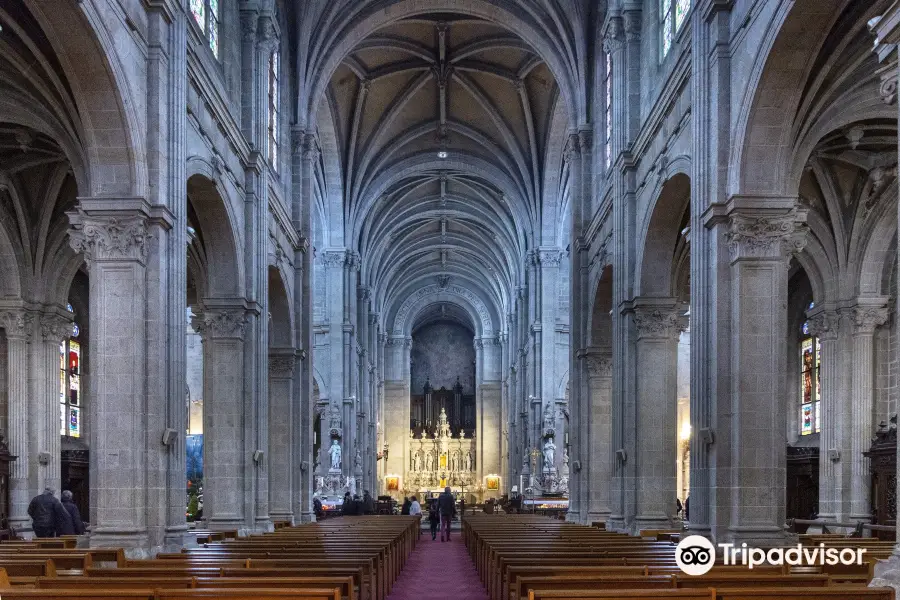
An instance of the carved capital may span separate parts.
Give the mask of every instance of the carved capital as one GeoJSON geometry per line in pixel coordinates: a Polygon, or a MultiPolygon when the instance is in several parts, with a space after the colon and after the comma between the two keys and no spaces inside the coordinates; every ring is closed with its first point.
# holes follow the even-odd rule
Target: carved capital
{"type": "Polygon", "coordinates": [[[566,144],[563,151],[563,156],[566,163],[571,165],[571,162],[580,158],[581,154],[580,136],[576,133],[572,133],[567,138],[566,144]]]}
{"type": "Polygon", "coordinates": [[[269,53],[278,47],[279,42],[277,29],[277,25],[272,15],[268,14],[264,14],[259,17],[258,34],[259,43],[261,48],[264,52],[269,53]]]}
{"type": "Polygon", "coordinates": [[[303,158],[314,163],[318,161],[321,153],[317,136],[314,134],[303,134],[302,147],[303,158]]]}
{"type": "Polygon", "coordinates": [[[79,209],[76,218],[70,213],[74,228],[69,230],[69,244],[75,252],[82,253],[88,265],[96,261],[121,261],[125,260],[145,262],[147,254],[146,242],[149,236],[147,229],[147,221],[145,217],[139,216],[124,218],[101,218],[89,217],[79,209]]]}
{"type": "Polygon", "coordinates": [[[627,41],[639,41],[641,38],[641,34],[642,18],[641,11],[629,10],[623,13],[623,16],[625,37],[627,41]]]}
{"type": "Polygon", "coordinates": [[[200,334],[203,341],[210,339],[243,339],[247,318],[246,310],[241,309],[232,310],[206,310],[199,314],[193,316],[191,322],[193,328],[200,334]]]}
{"type": "Polygon", "coordinates": [[[860,334],[873,334],[876,328],[886,323],[889,316],[889,312],[887,306],[858,306],[851,309],[849,315],[855,328],[855,333],[860,334]]]}
{"type": "Polygon", "coordinates": [[[43,339],[50,342],[59,343],[63,340],[69,338],[72,333],[72,322],[67,318],[54,313],[45,313],[40,316],[40,332],[43,339]]]}
{"type": "Polygon", "coordinates": [[[325,251],[323,254],[323,262],[326,268],[342,268],[347,261],[347,253],[343,250],[339,250],[337,251],[325,251]]]}
{"type": "Polygon", "coordinates": [[[682,311],[674,307],[648,306],[635,307],[633,318],[638,331],[638,338],[675,339],[687,326],[687,319],[683,316],[682,311]]]}
{"type": "Polygon", "coordinates": [[[896,104],[897,98],[898,76],[896,69],[894,67],[880,76],[880,82],[879,93],[884,103],[890,105],[896,104]]]}
{"type": "Polygon", "coordinates": [[[809,317],[808,322],[809,334],[824,340],[833,340],[837,338],[837,332],[838,318],[837,314],[831,311],[823,311],[809,317]]]}
{"type": "Polygon", "coordinates": [[[590,353],[586,355],[587,368],[589,376],[596,378],[608,378],[612,376],[612,359],[611,355],[602,353],[590,353]]]}
{"type": "Polygon", "coordinates": [[[748,215],[737,213],[730,216],[730,228],[726,236],[728,240],[733,261],[742,259],[763,258],[774,258],[787,259],[793,254],[801,251],[805,247],[808,229],[805,221],[806,217],[805,210],[795,209],[786,214],[775,216],[748,215]]]}
{"type": "Polygon", "coordinates": [[[366,301],[370,299],[372,295],[372,290],[370,286],[361,285],[357,287],[358,298],[364,301],[366,301]]]}
{"type": "Polygon", "coordinates": [[[625,39],[624,29],[621,17],[612,17],[608,22],[603,39],[603,47],[605,52],[612,54],[623,48],[625,39]]]}
{"type": "Polygon", "coordinates": [[[268,367],[270,377],[287,379],[291,377],[296,363],[296,357],[292,354],[270,354],[268,367]]]}
{"type": "Polygon", "coordinates": [[[252,42],[256,41],[257,35],[257,31],[259,22],[258,15],[256,10],[245,10],[240,12],[241,34],[244,42],[252,42]]]}
{"type": "Polygon", "coordinates": [[[31,332],[35,317],[34,313],[30,313],[23,310],[9,310],[0,312],[0,325],[5,331],[8,339],[27,339],[31,332]]]}
{"type": "Polygon", "coordinates": [[[558,249],[551,249],[547,250],[539,250],[539,260],[542,266],[558,267],[560,265],[562,258],[562,252],[558,249]]]}

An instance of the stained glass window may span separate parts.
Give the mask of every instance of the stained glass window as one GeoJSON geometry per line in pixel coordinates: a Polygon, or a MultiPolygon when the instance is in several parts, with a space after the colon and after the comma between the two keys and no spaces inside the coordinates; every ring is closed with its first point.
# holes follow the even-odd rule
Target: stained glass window
{"type": "Polygon", "coordinates": [[[820,373],[821,347],[818,337],[810,335],[809,322],[804,322],[801,327],[800,354],[800,430],[801,436],[819,432],[821,420],[820,409],[821,394],[820,373]]]}
{"type": "Polygon", "coordinates": [[[279,111],[279,50],[276,48],[272,53],[269,60],[268,89],[268,98],[269,102],[268,113],[269,162],[271,167],[277,170],[279,151],[278,129],[279,111]]]}
{"type": "Polygon", "coordinates": [[[190,0],[190,7],[192,16],[203,34],[207,37],[210,48],[216,58],[219,58],[220,19],[219,6],[219,0],[190,0]]]}
{"type": "Polygon", "coordinates": [[[605,153],[606,169],[610,169],[612,150],[611,146],[612,128],[612,96],[611,92],[612,80],[612,71],[611,54],[606,51],[605,58],[605,92],[606,96],[605,111],[606,128],[605,137],[605,153]]]}
{"type": "Polygon", "coordinates": [[[692,4],[692,0],[660,0],[660,20],[662,47],[662,56],[665,57],[671,49],[675,35],[683,26],[692,4]]]}
{"type": "MultiPolygon", "coordinates": [[[[82,355],[81,343],[77,339],[80,333],[80,328],[74,322],[71,338],[63,341],[60,345],[60,390],[59,394],[60,412],[60,435],[72,437],[80,437],[82,428],[81,415],[82,402],[81,375],[80,367],[82,355]]],[[[68,311],[73,312],[71,305],[67,305],[68,311]]]]}

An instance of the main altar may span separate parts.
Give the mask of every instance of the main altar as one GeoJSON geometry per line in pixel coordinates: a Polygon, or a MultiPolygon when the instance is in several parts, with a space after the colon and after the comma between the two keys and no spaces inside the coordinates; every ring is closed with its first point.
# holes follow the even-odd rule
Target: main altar
{"type": "Polygon", "coordinates": [[[408,453],[409,458],[404,479],[405,494],[417,493],[423,495],[441,492],[447,485],[457,491],[480,492],[478,480],[477,482],[475,436],[467,437],[465,429],[460,429],[455,437],[446,413],[442,406],[433,438],[425,430],[417,436],[415,431],[411,429],[409,434],[408,453]]]}

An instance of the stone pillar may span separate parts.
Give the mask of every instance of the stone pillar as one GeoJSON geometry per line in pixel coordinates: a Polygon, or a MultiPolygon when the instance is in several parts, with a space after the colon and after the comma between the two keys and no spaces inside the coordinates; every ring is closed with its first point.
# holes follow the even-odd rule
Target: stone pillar
{"type": "Polygon", "coordinates": [[[52,311],[39,315],[37,331],[31,341],[31,396],[29,420],[29,426],[32,449],[31,455],[37,457],[37,461],[31,463],[32,485],[35,494],[47,487],[53,488],[59,498],[61,471],[61,419],[59,399],[60,387],[60,357],[59,352],[60,344],[71,335],[72,325],[68,318],[52,311]]]}
{"type": "Polygon", "coordinates": [[[818,338],[821,348],[820,370],[821,392],[821,429],[819,445],[819,518],[825,520],[834,520],[842,517],[841,495],[840,490],[844,487],[840,459],[840,442],[843,420],[843,411],[840,400],[841,395],[837,393],[839,383],[838,318],[835,312],[822,307],[809,316],[809,333],[818,338]]]}
{"type": "Polygon", "coordinates": [[[37,458],[29,451],[29,363],[28,340],[34,325],[34,314],[19,310],[0,312],[0,325],[5,329],[7,341],[7,368],[8,440],[10,453],[18,458],[10,465],[10,498],[9,517],[10,525],[20,532],[31,531],[31,521],[27,511],[30,499],[41,490],[29,486],[29,472],[32,464],[37,458]]]}
{"type": "Polygon", "coordinates": [[[204,403],[203,420],[204,442],[204,515],[210,529],[242,529],[246,527],[245,483],[245,454],[256,449],[244,437],[244,379],[243,375],[244,355],[244,338],[247,315],[246,308],[238,306],[205,308],[192,318],[192,326],[201,336],[203,347],[203,393],[204,403]]]}
{"type": "Polygon", "coordinates": [[[598,521],[605,522],[610,515],[609,494],[612,481],[613,453],[611,445],[612,357],[609,351],[591,350],[586,356],[589,378],[590,406],[589,435],[589,448],[590,462],[588,466],[588,508],[587,523],[598,521]]]}
{"type": "MultiPolygon", "coordinates": [[[[89,406],[90,431],[91,545],[148,548],[147,520],[150,509],[146,502],[147,479],[147,459],[145,441],[149,434],[144,420],[148,412],[146,364],[147,318],[147,235],[151,208],[143,198],[80,198],[78,209],[68,214],[73,229],[69,231],[69,241],[75,251],[82,253],[90,270],[91,400],[89,406]]],[[[53,401],[55,439],[59,442],[57,401],[53,401]]],[[[60,343],[57,331],[47,343],[47,360],[52,345],[60,343]]],[[[54,398],[58,395],[58,380],[54,379],[54,398]]],[[[154,437],[162,432],[149,432],[154,437]]]]}
{"type": "Polygon", "coordinates": [[[731,412],[730,453],[733,460],[730,480],[733,485],[727,538],[737,543],[782,544],[784,537],[786,469],[785,399],[787,395],[785,370],[787,317],[786,301],[788,264],[792,253],[803,249],[806,231],[806,210],[797,207],[795,199],[732,197],[727,206],[730,229],[728,237],[731,253],[731,384],[730,407],[722,412],[731,412]]]}
{"type": "Polygon", "coordinates": [[[859,298],[851,314],[855,328],[853,338],[853,368],[852,391],[850,402],[850,420],[847,432],[850,438],[849,443],[850,478],[849,482],[850,500],[850,509],[849,518],[853,521],[871,521],[871,513],[869,461],[862,453],[868,451],[875,432],[873,425],[874,403],[873,387],[875,370],[874,343],[873,344],[875,328],[884,324],[888,317],[887,298],[859,298]]]}
{"type": "MultiPolygon", "coordinates": [[[[284,521],[293,521],[294,517],[293,509],[294,505],[292,479],[294,455],[294,450],[298,445],[294,438],[299,432],[295,433],[292,426],[294,422],[293,383],[296,362],[295,351],[289,348],[278,351],[271,351],[269,355],[269,424],[268,448],[269,462],[269,514],[273,520],[284,521]]],[[[296,460],[302,460],[299,455],[296,460]]]]}
{"type": "Polygon", "coordinates": [[[679,334],[686,326],[683,312],[672,298],[637,298],[634,303],[634,320],[637,331],[636,358],[636,418],[633,425],[637,442],[635,457],[625,459],[635,461],[636,514],[630,526],[633,533],[638,533],[640,529],[669,528],[675,513],[677,432],[677,349],[679,334]]]}

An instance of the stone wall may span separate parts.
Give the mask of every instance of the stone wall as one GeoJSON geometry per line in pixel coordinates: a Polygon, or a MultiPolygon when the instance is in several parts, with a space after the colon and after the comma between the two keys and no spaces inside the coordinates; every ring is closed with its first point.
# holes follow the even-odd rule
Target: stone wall
{"type": "Polygon", "coordinates": [[[411,354],[411,392],[417,394],[421,394],[427,378],[435,389],[443,387],[451,390],[458,377],[465,395],[475,394],[475,350],[473,345],[474,335],[463,327],[453,323],[435,323],[423,327],[414,333],[411,354]]]}

